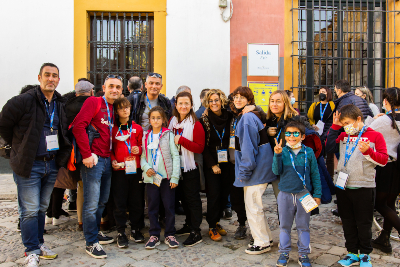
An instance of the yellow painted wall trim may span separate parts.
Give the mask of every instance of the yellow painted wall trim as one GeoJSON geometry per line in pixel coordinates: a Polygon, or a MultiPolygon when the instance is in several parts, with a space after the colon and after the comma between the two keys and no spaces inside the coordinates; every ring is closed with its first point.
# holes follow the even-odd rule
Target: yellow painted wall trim
{"type": "MultiPolygon", "coordinates": [[[[74,82],[76,83],[79,78],[83,77],[87,77],[87,73],[89,66],[89,54],[88,39],[90,35],[90,20],[88,12],[93,11],[129,12],[154,12],[154,71],[159,73],[165,77],[166,73],[166,0],[116,0],[112,1],[106,0],[74,0],[74,82]]],[[[164,84],[162,92],[165,94],[166,90],[166,86],[164,84]]]]}
{"type": "MultiPolygon", "coordinates": [[[[297,1],[291,0],[285,0],[284,14],[285,16],[285,27],[284,52],[284,90],[290,90],[290,87],[298,87],[298,57],[293,58],[293,63],[291,58],[292,52],[298,55],[298,44],[294,42],[294,46],[292,48],[292,37],[297,41],[298,29],[298,10],[293,10],[293,16],[292,13],[292,5],[294,9],[298,7],[297,1]]],[[[296,96],[298,91],[296,88],[294,91],[296,96]]]]}

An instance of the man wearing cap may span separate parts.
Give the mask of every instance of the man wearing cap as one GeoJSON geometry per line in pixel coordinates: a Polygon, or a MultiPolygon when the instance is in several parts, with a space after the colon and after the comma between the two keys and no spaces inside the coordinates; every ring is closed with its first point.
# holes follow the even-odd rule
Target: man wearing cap
{"type": "Polygon", "coordinates": [[[83,159],[80,167],[84,193],[83,214],[83,230],[86,242],[86,252],[91,256],[95,258],[106,258],[107,256],[101,245],[114,242],[113,238],[105,236],[100,230],[101,217],[110,194],[111,178],[111,162],[110,158],[111,152],[111,136],[114,119],[114,112],[113,105],[114,101],[120,97],[122,93],[122,77],[114,75],[108,75],[105,80],[103,87],[104,97],[89,97],[84,103],[73,124],[72,131],[75,137],[78,147],[83,159]],[[91,124],[98,132],[100,137],[94,139],[90,147],[88,136],[86,129],[91,124]]]}
{"type": "Polygon", "coordinates": [[[167,114],[168,121],[172,115],[171,103],[168,98],[161,94],[160,93],[163,85],[162,82],[162,78],[161,74],[155,73],[149,73],[146,78],[145,86],[145,90],[141,94],[137,94],[133,95],[131,119],[142,126],[144,132],[148,130],[150,125],[149,122],[149,112],[152,107],[157,106],[161,106],[167,114]]]}
{"type": "Polygon", "coordinates": [[[12,146],[10,158],[10,164],[13,171],[14,180],[17,186],[21,233],[22,241],[25,247],[26,262],[29,267],[39,266],[39,259],[55,259],[57,255],[44,245],[43,237],[45,220],[45,213],[48,207],[59,168],[66,165],[71,152],[71,144],[67,136],[67,121],[64,106],[64,99],[56,90],[60,80],[58,67],[51,63],[46,63],[41,66],[38,77],[39,85],[24,93],[10,99],[4,106],[0,114],[0,136],[12,146]]]}

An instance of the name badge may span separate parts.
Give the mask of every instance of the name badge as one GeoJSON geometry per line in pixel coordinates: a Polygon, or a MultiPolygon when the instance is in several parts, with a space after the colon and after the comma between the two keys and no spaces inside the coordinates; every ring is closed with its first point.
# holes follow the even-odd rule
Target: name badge
{"type": "Polygon", "coordinates": [[[162,175],[157,172],[153,177],[153,184],[154,184],[159,187],[160,187],[161,183],[163,178],[162,175]]]}
{"type": "Polygon", "coordinates": [[[58,133],[57,135],[58,131],[56,130],[52,131],[54,132],[50,132],[50,131],[45,133],[46,143],[47,152],[48,151],[54,151],[59,150],[58,133]]]}
{"type": "Polygon", "coordinates": [[[136,161],[134,157],[127,157],[125,160],[125,170],[126,174],[136,174],[137,172],[137,168],[136,161]]]}
{"type": "Polygon", "coordinates": [[[218,159],[218,163],[228,162],[228,154],[226,149],[220,149],[222,150],[217,150],[218,159]]]}
{"type": "Polygon", "coordinates": [[[311,195],[309,194],[311,193],[306,193],[306,194],[299,199],[299,200],[301,203],[306,212],[308,213],[314,209],[318,207],[318,205],[311,195]]]}
{"type": "Polygon", "coordinates": [[[180,155],[180,163],[181,169],[184,169],[184,159],[183,155],[180,155]]]}
{"type": "Polygon", "coordinates": [[[343,190],[345,190],[345,189],[347,182],[348,178],[348,174],[347,174],[343,172],[339,172],[337,180],[335,186],[343,190]]]}
{"type": "Polygon", "coordinates": [[[234,149],[235,149],[235,136],[231,136],[230,139],[229,148],[234,149]]]}

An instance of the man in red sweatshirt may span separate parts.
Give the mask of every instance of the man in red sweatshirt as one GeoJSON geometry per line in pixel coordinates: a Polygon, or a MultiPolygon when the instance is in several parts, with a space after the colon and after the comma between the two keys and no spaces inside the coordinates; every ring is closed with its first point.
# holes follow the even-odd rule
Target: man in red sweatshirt
{"type": "Polygon", "coordinates": [[[84,103],[81,110],[75,118],[74,126],[72,131],[76,139],[78,147],[83,159],[81,169],[81,173],[83,184],[84,197],[83,212],[83,229],[86,242],[86,252],[94,258],[106,258],[107,256],[101,245],[113,243],[114,239],[106,236],[101,232],[99,232],[102,213],[109,198],[111,182],[111,162],[110,158],[111,152],[111,135],[114,119],[114,113],[113,104],[115,100],[119,98],[122,92],[122,77],[114,75],[108,75],[103,86],[104,96],[100,98],[98,97],[90,97],[84,103]],[[101,136],[94,139],[90,147],[86,129],[90,124],[95,127],[101,136]]]}

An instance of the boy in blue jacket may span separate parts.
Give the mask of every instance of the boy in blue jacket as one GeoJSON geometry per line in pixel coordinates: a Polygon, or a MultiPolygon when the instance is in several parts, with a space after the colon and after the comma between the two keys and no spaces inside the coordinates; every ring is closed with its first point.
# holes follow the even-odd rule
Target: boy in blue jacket
{"type": "Polygon", "coordinates": [[[278,145],[276,140],[275,152],[273,160],[272,170],[275,175],[280,175],[280,181],[278,186],[280,191],[277,198],[278,208],[280,223],[280,234],[279,251],[281,254],[277,262],[276,266],[287,266],[289,259],[288,253],[291,251],[291,230],[294,218],[296,219],[296,226],[298,234],[298,242],[299,262],[300,266],[310,267],[311,265],[308,255],[310,252],[310,232],[309,227],[310,215],[310,211],[315,208],[320,204],[321,194],[321,182],[316,158],[312,149],[301,144],[305,137],[305,127],[302,123],[295,121],[288,123],[285,129],[285,134],[286,146],[282,148],[282,139],[278,145]],[[314,195],[309,194],[314,188],[314,195]]]}

